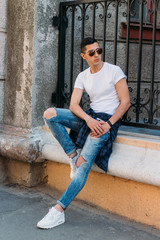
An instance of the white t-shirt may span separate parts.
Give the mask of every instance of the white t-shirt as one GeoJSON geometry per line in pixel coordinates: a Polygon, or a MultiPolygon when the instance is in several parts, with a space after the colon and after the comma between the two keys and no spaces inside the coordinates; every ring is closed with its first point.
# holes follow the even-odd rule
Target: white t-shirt
{"type": "Polygon", "coordinates": [[[120,101],[117,94],[115,86],[116,83],[123,78],[127,78],[121,69],[121,68],[115,65],[111,64],[105,62],[103,66],[99,72],[92,74],[91,75],[90,68],[88,68],[79,74],[75,82],[74,88],[79,88],[85,90],[88,94],[90,98],[91,104],[90,102],[90,106],[96,113],[100,112],[107,113],[111,115],[113,115],[118,107],[120,103],[120,101]]]}

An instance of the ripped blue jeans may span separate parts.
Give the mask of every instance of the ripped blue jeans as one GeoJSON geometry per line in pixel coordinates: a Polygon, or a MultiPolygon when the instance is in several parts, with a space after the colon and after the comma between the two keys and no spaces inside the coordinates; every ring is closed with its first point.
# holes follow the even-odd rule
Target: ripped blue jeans
{"type": "MultiPolygon", "coordinates": [[[[82,150],[80,155],[85,159],[85,162],[84,162],[79,166],[75,175],[69,185],[67,189],[63,194],[61,198],[57,201],[64,209],[68,207],[71,202],[81,190],[85,184],[90,170],[95,159],[97,155],[101,149],[105,144],[109,138],[110,136],[110,131],[97,138],[94,138],[89,135],[88,136],[82,150]]],[[[55,108],[57,115],[49,119],[44,118],[46,123],[48,126],[53,135],[59,142],[63,148],[66,154],[69,155],[75,152],[76,151],[76,147],[74,143],[72,141],[66,129],[66,127],[67,127],[77,132],[79,131],[81,124],[82,120],[71,112],[70,110],[66,109],[55,108]]]]}

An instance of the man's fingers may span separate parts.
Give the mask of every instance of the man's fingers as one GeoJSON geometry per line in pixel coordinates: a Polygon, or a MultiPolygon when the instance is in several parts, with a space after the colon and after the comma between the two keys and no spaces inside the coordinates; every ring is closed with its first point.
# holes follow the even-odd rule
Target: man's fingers
{"type": "Polygon", "coordinates": [[[93,131],[97,134],[101,134],[105,131],[97,126],[93,128],[93,131]]]}
{"type": "Polygon", "coordinates": [[[95,135],[98,135],[96,134],[100,135],[104,134],[104,128],[102,123],[104,122],[102,121],[98,121],[94,119],[91,121],[90,121],[88,126],[89,126],[92,132],[94,132],[95,135]]]}
{"type": "Polygon", "coordinates": [[[99,133],[99,134],[104,132],[103,126],[98,122],[99,123],[94,126],[94,130],[98,133],[99,133]]]}
{"type": "Polygon", "coordinates": [[[91,132],[90,135],[92,137],[97,138],[103,135],[104,134],[96,134],[93,132],[91,132]]]}

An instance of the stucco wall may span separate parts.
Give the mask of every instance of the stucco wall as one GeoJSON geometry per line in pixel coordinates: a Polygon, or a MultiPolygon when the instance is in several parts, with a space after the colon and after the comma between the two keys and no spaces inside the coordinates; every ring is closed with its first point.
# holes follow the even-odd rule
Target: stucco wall
{"type": "Polygon", "coordinates": [[[33,63],[33,45],[34,7],[34,1],[30,0],[24,0],[20,1],[16,0],[11,0],[13,1],[8,1],[8,7],[7,16],[8,20],[7,29],[8,33],[7,42],[7,72],[5,92],[4,124],[9,124],[14,126],[29,127],[31,126],[31,109],[32,87],[33,63]]]}
{"type": "Polygon", "coordinates": [[[7,19],[6,15],[7,5],[7,0],[0,0],[0,123],[2,123],[3,119],[4,100],[4,95],[5,77],[5,61],[6,43],[6,39],[7,31],[6,27],[7,19]]]}
{"type": "Polygon", "coordinates": [[[34,33],[34,70],[32,90],[32,126],[40,125],[43,123],[42,116],[43,112],[47,107],[51,106],[51,96],[53,91],[55,90],[57,78],[57,70],[58,48],[58,30],[52,26],[52,17],[57,14],[58,9],[59,5],[59,1],[47,0],[48,1],[36,0],[35,3],[35,10],[34,33]]]}
{"type": "Polygon", "coordinates": [[[14,0],[8,2],[8,10],[7,15],[8,19],[7,60],[7,73],[5,93],[4,123],[7,124],[19,127],[24,127],[29,128],[38,126],[44,124],[42,117],[43,111],[48,107],[52,105],[51,100],[51,96],[56,87],[57,77],[58,41],[58,30],[52,26],[52,19],[53,15],[58,15],[60,1],[54,1],[48,0],[44,1],[40,0],[21,0],[23,1],[14,0]]]}
{"type": "Polygon", "coordinates": [[[58,41],[59,31],[57,27],[52,27],[52,17],[57,15],[59,15],[59,6],[60,0],[45,0],[47,1],[39,0],[35,0],[35,9],[34,32],[34,72],[33,76],[32,97],[32,125],[33,127],[44,124],[42,117],[42,115],[45,109],[53,105],[51,101],[51,97],[56,88],[57,83],[58,65],[58,41]]]}

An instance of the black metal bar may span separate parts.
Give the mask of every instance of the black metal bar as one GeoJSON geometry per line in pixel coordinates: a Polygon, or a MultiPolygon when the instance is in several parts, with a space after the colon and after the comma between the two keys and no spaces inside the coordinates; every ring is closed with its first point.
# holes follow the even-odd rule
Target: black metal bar
{"type": "MultiPolygon", "coordinates": [[[[95,1],[91,0],[78,0],[76,1],[71,1],[60,3],[63,4],[65,6],[77,5],[81,4],[90,3],[94,3],[92,2],[96,3],[100,3],[103,2],[99,0],[93,0],[95,1]]],[[[103,0],[103,1],[104,2],[109,0],[103,0]]],[[[110,1],[114,2],[114,0],[112,0],[110,1]]]]}
{"type": "Polygon", "coordinates": [[[92,19],[92,37],[95,38],[95,10],[96,4],[94,3],[92,4],[93,8],[92,19]]]}
{"type": "Polygon", "coordinates": [[[126,46],[126,55],[125,64],[126,68],[125,69],[125,73],[127,77],[127,83],[128,81],[128,77],[129,63],[129,47],[130,33],[130,6],[131,8],[130,0],[128,0],[128,4],[127,15],[127,31],[126,46]]]}
{"type": "Polygon", "coordinates": [[[61,3],[60,6],[60,20],[59,37],[59,52],[58,69],[58,77],[57,92],[56,97],[57,107],[63,107],[64,103],[64,99],[62,93],[64,90],[64,85],[65,67],[65,42],[66,34],[65,29],[66,31],[66,25],[65,21],[64,21],[66,17],[65,6],[64,7],[61,3]]]}
{"type": "Polygon", "coordinates": [[[156,38],[156,32],[157,18],[157,14],[156,1],[152,1],[154,2],[154,13],[153,26],[153,30],[152,47],[152,75],[150,87],[150,107],[149,122],[150,124],[153,123],[153,99],[154,85],[155,69],[155,54],[156,38]]]}
{"type": "Polygon", "coordinates": [[[142,42],[143,26],[143,0],[141,0],[140,3],[140,22],[139,39],[139,52],[138,67],[137,84],[137,92],[136,107],[137,105],[136,110],[136,122],[139,122],[140,105],[140,97],[141,81],[141,73],[142,57],[142,42]]]}
{"type": "Polygon", "coordinates": [[[106,39],[106,23],[107,11],[106,6],[107,8],[107,2],[104,3],[103,16],[104,21],[103,28],[103,61],[105,61],[105,53],[106,39]]]}
{"type": "MultiPolygon", "coordinates": [[[[127,82],[128,84],[128,79],[129,63],[129,48],[130,32],[130,7],[131,3],[130,0],[128,0],[128,4],[127,15],[127,29],[126,44],[126,51],[125,66],[125,73],[127,77],[127,82]]],[[[127,118],[127,116],[128,112],[126,112],[123,117],[123,120],[126,120],[127,118]]]]}
{"type": "MultiPolygon", "coordinates": [[[[81,42],[84,38],[84,34],[85,24],[85,4],[83,4],[82,11],[82,22],[81,29],[82,27],[81,34],[81,42]]],[[[81,57],[81,60],[80,71],[83,71],[83,60],[81,57]]]]}
{"type": "Polygon", "coordinates": [[[71,56],[71,58],[70,65],[71,63],[70,70],[70,96],[73,90],[73,70],[74,54],[74,33],[75,17],[75,6],[72,6],[72,22],[71,37],[71,54],[70,52],[71,56]]]}
{"type": "Polygon", "coordinates": [[[114,43],[114,57],[113,62],[116,66],[117,58],[117,40],[118,26],[118,1],[120,0],[116,0],[115,4],[116,4],[115,20],[115,24],[114,29],[115,27],[114,43]]]}

